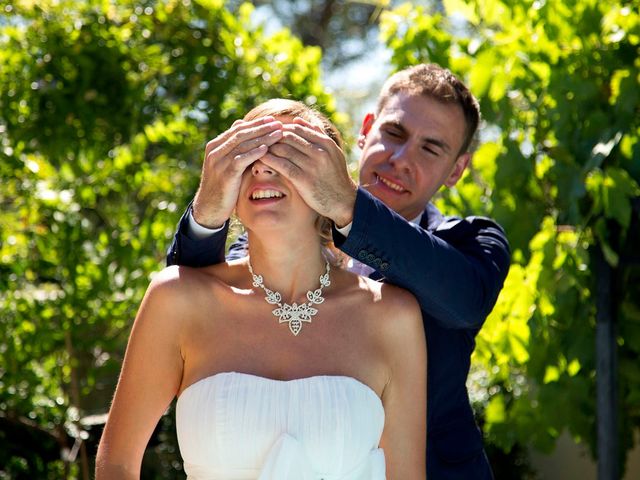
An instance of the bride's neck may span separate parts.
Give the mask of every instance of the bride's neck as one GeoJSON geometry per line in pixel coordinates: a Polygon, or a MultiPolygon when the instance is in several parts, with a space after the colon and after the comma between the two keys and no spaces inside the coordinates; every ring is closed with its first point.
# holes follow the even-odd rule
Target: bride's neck
{"type": "Polygon", "coordinates": [[[295,302],[305,298],[308,291],[317,289],[320,275],[325,272],[326,261],[322,253],[322,249],[319,238],[304,242],[289,242],[267,243],[249,235],[249,261],[256,275],[261,275],[265,286],[271,290],[278,291],[286,302],[295,302]]]}

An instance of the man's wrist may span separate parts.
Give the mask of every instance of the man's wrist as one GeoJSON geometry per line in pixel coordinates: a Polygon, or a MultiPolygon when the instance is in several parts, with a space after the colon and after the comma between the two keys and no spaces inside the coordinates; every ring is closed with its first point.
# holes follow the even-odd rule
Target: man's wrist
{"type": "Polygon", "coordinates": [[[357,193],[357,186],[353,183],[353,187],[349,193],[343,197],[344,199],[340,209],[336,209],[337,213],[332,219],[338,231],[350,227],[353,221],[353,215],[357,193]]]}
{"type": "Polygon", "coordinates": [[[196,221],[193,213],[193,209],[190,209],[188,213],[188,235],[193,238],[198,240],[206,238],[211,236],[221,231],[225,226],[227,222],[223,222],[221,226],[217,227],[210,227],[202,225],[196,221]]]}
{"type": "Polygon", "coordinates": [[[335,225],[336,230],[344,237],[348,237],[349,234],[352,228],[353,222],[349,223],[343,227],[339,227],[338,225],[335,225]]]}
{"type": "Polygon", "coordinates": [[[204,213],[200,207],[199,209],[197,198],[196,198],[190,208],[190,212],[195,222],[199,225],[205,228],[214,230],[218,230],[224,226],[229,217],[223,217],[225,218],[204,213]]]}

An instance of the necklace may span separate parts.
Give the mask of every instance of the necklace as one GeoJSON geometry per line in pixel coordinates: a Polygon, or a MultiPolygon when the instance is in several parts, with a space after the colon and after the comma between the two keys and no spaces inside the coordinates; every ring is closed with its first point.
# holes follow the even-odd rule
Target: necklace
{"type": "Polygon", "coordinates": [[[311,323],[311,318],[317,314],[318,310],[312,305],[323,303],[325,299],[322,295],[323,288],[330,285],[330,281],[329,277],[330,267],[328,260],[326,263],[326,272],[319,277],[320,287],[313,291],[309,290],[306,295],[308,303],[302,303],[299,305],[295,302],[291,305],[287,303],[281,304],[282,297],[280,293],[266,288],[263,283],[263,276],[254,274],[250,261],[248,267],[253,279],[253,286],[263,289],[266,294],[265,300],[272,305],[277,305],[279,308],[272,310],[272,314],[278,318],[280,323],[288,323],[291,332],[295,337],[299,334],[302,328],[302,322],[306,322],[311,323]]]}

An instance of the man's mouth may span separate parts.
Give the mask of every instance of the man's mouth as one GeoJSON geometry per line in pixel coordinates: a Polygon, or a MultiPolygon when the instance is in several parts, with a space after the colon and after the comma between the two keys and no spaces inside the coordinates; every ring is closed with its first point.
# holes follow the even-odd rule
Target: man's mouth
{"type": "Polygon", "coordinates": [[[389,188],[397,192],[402,193],[406,191],[406,189],[400,185],[395,183],[394,182],[390,180],[377,175],[376,176],[377,180],[389,188]]]}

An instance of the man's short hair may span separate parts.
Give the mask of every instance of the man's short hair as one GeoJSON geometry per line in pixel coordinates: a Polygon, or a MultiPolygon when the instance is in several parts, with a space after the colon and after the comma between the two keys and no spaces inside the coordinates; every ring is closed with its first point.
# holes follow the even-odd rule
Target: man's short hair
{"type": "Polygon", "coordinates": [[[386,81],[378,98],[377,109],[376,113],[379,114],[391,97],[400,93],[427,96],[446,104],[456,104],[460,106],[463,112],[465,120],[465,129],[462,146],[457,155],[463,154],[468,151],[472,145],[480,120],[480,109],[478,101],[464,84],[448,70],[436,64],[419,64],[402,70],[394,74],[386,81]]]}

